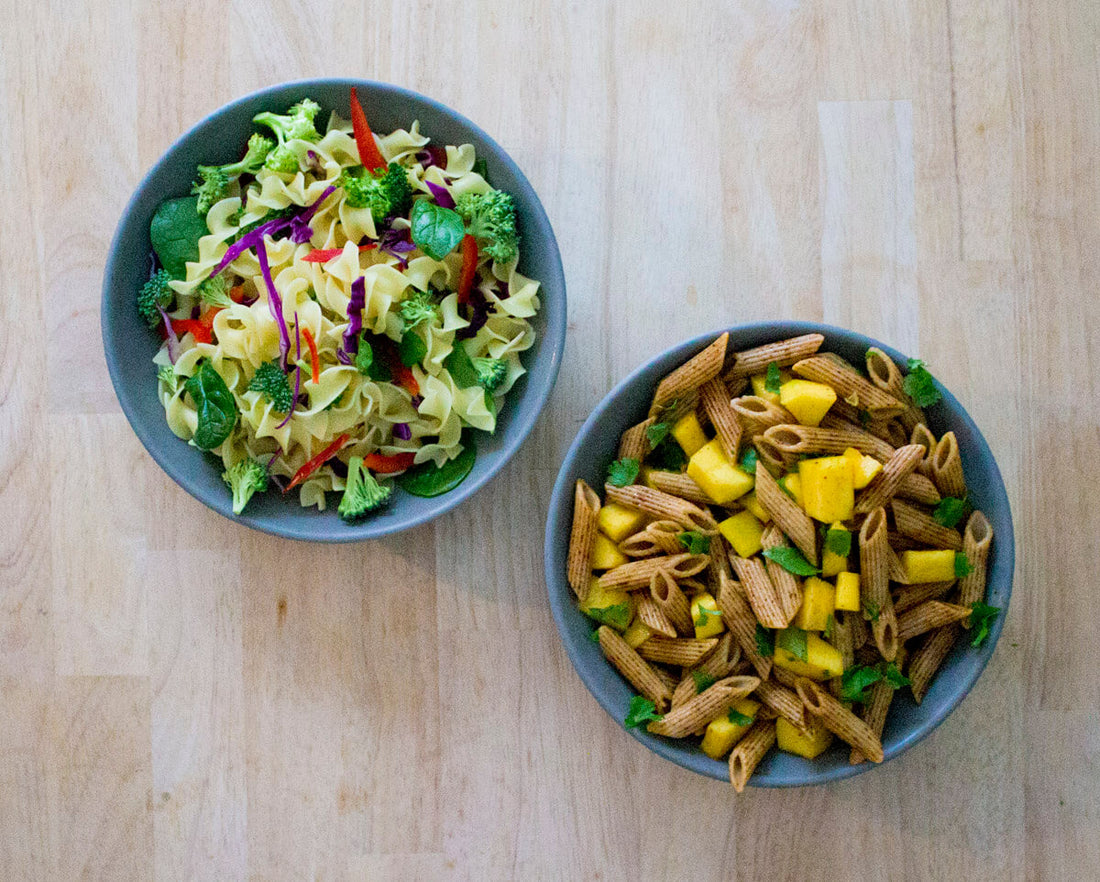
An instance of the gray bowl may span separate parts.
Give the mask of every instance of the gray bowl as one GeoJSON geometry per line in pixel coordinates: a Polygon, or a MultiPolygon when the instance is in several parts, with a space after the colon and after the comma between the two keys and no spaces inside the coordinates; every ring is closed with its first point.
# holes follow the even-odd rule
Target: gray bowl
{"type": "Polygon", "coordinates": [[[122,215],[110,249],[103,285],[101,320],[106,361],[120,405],[145,448],[171,478],[209,508],[251,527],[288,538],[335,542],[363,540],[407,529],[435,518],[473,494],[504,466],[530,433],[556,380],[564,345],[566,325],[566,294],[561,258],[551,224],[533,188],[507,153],[472,121],[428,97],[391,85],[361,80],[321,79],[282,84],[256,92],[222,107],[179,138],[143,179],[122,215]],[[491,184],[514,195],[523,242],[519,271],[541,282],[541,309],[532,322],[538,337],[535,346],[522,356],[528,372],[509,393],[494,435],[477,432],[478,458],[470,475],[454,490],[436,498],[418,498],[399,491],[385,511],[352,526],[341,521],[335,511],[335,496],[326,512],[300,506],[296,495],[271,492],[255,496],[242,516],[233,516],[229,491],[221,478],[221,461],[178,439],[168,428],[158,397],[152,358],[161,342],[135,312],[135,295],[148,276],[150,261],[149,221],[161,200],[189,193],[197,164],[233,161],[254,129],[251,117],[264,110],[280,111],[308,96],[322,105],[322,120],[332,108],[347,119],[350,87],[355,85],[374,131],[384,133],[420,120],[421,131],[439,145],[471,143],[486,161],[491,184]]]}
{"type": "MultiPolygon", "coordinates": [[[[580,478],[601,489],[608,464],[615,458],[620,432],[646,418],[653,390],[660,378],[711,343],[725,328],[684,342],[664,352],[638,368],[607,395],[582,426],[565,459],[552,492],[545,535],[545,575],[553,614],[569,657],[591,693],[618,724],[624,719],[634,690],[606,661],[598,646],[589,639],[595,624],[580,613],[565,577],[575,481],[580,478]]],[[[885,760],[895,757],[929,734],[969,693],[993,653],[1007,613],[1014,568],[1014,538],[1010,508],[1001,475],[985,439],[960,403],[942,385],[943,400],[926,410],[931,430],[938,435],[952,429],[958,438],[971,502],[989,518],[995,536],[988,564],[987,603],[1002,609],[981,649],[964,644],[953,647],[919,707],[907,689],[899,690],[892,704],[883,735],[885,760]]],[[[837,742],[813,761],[774,750],[759,765],[748,783],[756,786],[777,787],[816,784],[845,778],[877,767],[873,764],[849,765],[848,746],[837,742]]],[[[855,332],[816,323],[778,322],[729,327],[731,352],[798,335],[818,332],[826,337],[823,347],[859,364],[869,346],[879,347],[905,369],[906,358],[886,345],[855,332]]],[[[680,741],[653,735],[639,728],[626,731],[652,751],[690,770],[721,780],[728,780],[728,764],[703,755],[696,740],[680,741]]]]}

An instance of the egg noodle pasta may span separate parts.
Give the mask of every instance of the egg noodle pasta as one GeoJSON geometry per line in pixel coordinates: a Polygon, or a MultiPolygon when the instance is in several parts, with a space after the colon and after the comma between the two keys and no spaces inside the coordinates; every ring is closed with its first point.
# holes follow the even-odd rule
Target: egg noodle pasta
{"type": "MultiPolygon", "coordinates": [[[[878,350],[869,355],[877,385],[825,349],[823,337],[799,338],[725,356],[725,334],[659,383],[648,418],[625,431],[616,461],[609,466],[596,528],[602,533],[584,574],[591,590],[581,609],[600,623],[599,644],[638,692],[625,721],[663,738],[700,739],[700,750],[717,760],[728,757],[731,784],[740,791],[772,747],[813,760],[838,740],[848,743],[850,763],[883,761],[882,735],[903,689],[919,703],[958,637],[980,646],[997,611],[983,604],[992,530],[981,512],[971,512],[957,482],[932,480],[918,470],[940,448],[931,433],[921,434],[935,387],[923,366],[907,373],[881,362],[878,350]],[[752,388],[754,394],[733,398],[726,381],[752,388]],[[911,430],[902,415],[912,412],[911,430]]],[[[594,504],[587,504],[576,516],[587,522],[594,504]]]]}

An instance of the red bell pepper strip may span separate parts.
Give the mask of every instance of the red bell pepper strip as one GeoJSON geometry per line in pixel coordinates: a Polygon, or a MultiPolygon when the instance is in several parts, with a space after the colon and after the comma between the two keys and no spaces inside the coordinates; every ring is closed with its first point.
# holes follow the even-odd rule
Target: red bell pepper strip
{"type": "Polygon", "coordinates": [[[362,107],[357,96],[356,88],[351,86],[350,97],[350,107],[354,138],[357,145],[361,164],[369,170],[385,169],[387,165],[376,144],[362,107]]]}
{"type": "Polygon", "coordinates": [[[343,433],[315,456],[306,462],[295,474],[283,492],[285,493],[305,480],[330,459],[346,444],[350,437],[348,433],[343,433]]]}
{"type": "Polygon", "coordinates": [[[391,455],[385,455],[374,452],[367,454],[364,458],[364,466],[374,472],[381,474],[388,474],[407,470],[414,464],[415,452],[402,453],[391,455]]]}
{"type": "Polygon", "coordinates": [[[208,310],[198,319],[172,319],[172,326],[177,336],[182,336],[187,333],[191,333],[197,343],[204,343],[209,344],[213,342],[212,324],[215,316],[223,307],[213,307],[208,310]]]}
{"type": "MultiPolygon", "coordinates": [[[[334,248],[330,249],[316,249],[306,254],[301,260],[307,262],[325,263],[342,255],[344,248],[334,248]]],[[[377,243],[369,243],[364,245],[359,246],[360,253],[366,251],[373,250],[378,247],[377,243]]]]}
{"type": "Polygon", "coordinates": [[[309,328],[303,326],[302,334],[306,342],[310,355],[311,365],[312,381],[315,385],[319,384],[320,372],[320,366],[319,355],[315,340],[309,328]]]}
{"type": "Polygon", "coordinates": [[[471,234],[466,234],[461,241],[461,250],[462,262],[457,293],[458,304],[464,304],[468,302],[476,278],[478,259],[478,247],[475,239],[471,234]]]}

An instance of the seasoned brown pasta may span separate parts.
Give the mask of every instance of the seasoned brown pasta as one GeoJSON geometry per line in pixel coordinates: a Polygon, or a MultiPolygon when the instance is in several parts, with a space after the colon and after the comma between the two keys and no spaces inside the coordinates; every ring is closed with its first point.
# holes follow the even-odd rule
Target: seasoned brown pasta
{"type": "Polygon", "coordinates": [[[719,715],[727,712],[732,704],[753,692],[760,683],[759,678],[748,676],[726,678],[713,684],[664,716],[662,720],[650,723],[647,728],[652,733],[674,738],[682,738],[696,731],[700,726],[704,726],[719,715]]]}
{"type": "Polygon", "coordinates": [[[738,793],[742,792],[753,772],[761,760],[776,742],[776,729],[773,721],[757,721],[744,737],[736,744],[728,759],[730,779],[732,785],[738,793]]]}
{"type": "Polygon", "coordinates": [[[906,445],[896,450],[880,471],[856,498],[855,507],[856,514],[866,514],[888,503],[892,500],[903,480],[913,472],[923,456],[923,448],[918,445],[906,445]]]}
{"type": "Polygon", "coordinates": [[[811,563],[816,564],[818,560],[817,549],[817,531],[809,517],[779,486],[766,469],[757,469],[756,486],[757,500],[769,513],[778,526],[795,544],[811,563]]]}
{"type": "Polygon", "coordinates": [[[959,551],[962,547],[962,538],[957,530],[943,526],[923,511],[901,500],[895,499],[891,504],[895,524],[899,533],[927,546],[935,548],[948,548],[959,551]]]}
{"type": "Polygon", "coordinates": [[[917,472],[927,477],[932,477],[932,458],[938,441],[925,424],[917,424],[912,430],[910,437],[910,443],[920,445],[925,448],[925,454],[917,468],[917,472]]]}
{"type": "Polygon", "coordinates": [[[949,625],[934,632],[926,641],[923,646],[914,653],[908,668],[907,676],[911,682],[912,695],[917,704],[921,703],[936,672],[957,640],[960,629],[958,625],[949,625]]]}
{"type": "Polygon", "coordinates": [[[717,646],[718,640],[714,638],[699,640],[687,638],[669,638],[653,635],[638,647],[638,652],[643,658],[653,662],[690,667],[696,665],[717,646]]]}
{"type": "Polygon", "coordinates": [[[955,580],[947,581],[919,583],[901,587],[894,592],[894,603],[896,616],[900,616],[905,612],[929,600],[937,599],[945,595],[956,584],[955,580]]]}
{"type": "Polygon", "coordinates": [[[690,604],[677,583],[666,570],[658,570],[650,579],[650,596],[673,625],[678,633],[685,636],[694,636],[694,629],[690,609],[690,604]]]}
{"type": "Polygon", "coordinates": [[[618,633],[604,624],[598,630],[599,644],[605,656],[641,694],[653,701],[658,710],[669,706],[671,695],[666,685],[648,663],[633,649],[628,645],[618,633]]]}
{"type": "MultiPolygon", "coordinates": [[[[793,620],[802,604],[803,596],[801,585],[797,577],[769,558],[764,565],[773,586],[776,599],[780,608],[786,626],[793,620]]],[[[782,531],[773,523],[765,529],[761,537],[763,549],[791,547],[785,540],[782,531]]]]}
{"type": "Polygon", "coordinates": [[[762,561],[756,558],[747,559],[736,557],[731,562],[755,616],[766,628],[785,628],[789,620],[779,602],[774,586],[762,561]]]}
{"type": "Polygon", "coordinates": [[[686,553],[649,558],[626,563],[605,572],[599,579],[600,586],[604,588],[616,587],[631,590],[642,588],[648,588],[653,575],[663,569],[675,578],[680,578],[693,575],[704,570],[709,559],[707,555],[694,555],[686,553]]]}
{"type": "Polygon", "coordinates": [[[641,461],[650,450],[646,430],[657,421],[651,417],[646,420],[626,430],[621,436],[618,451],[618,459],[630,458],[641,461]]]}
{"type": "Polygon", "coordinates": [[[764,372],[770,363],[774,363],[779,367],[787,367],[816,353],[824,341],[824,337],[819,334],[808,334],[734,353],[724,376],[730,380],[764,372]]]}
{"type": "Polygon", "coordinates": [[[764,432],[764,437],[774,443],[779,450],[788,455],[817,455],[829,453],[841,453],[850,448],[854,448],[865,454],[885,462],[896,452],[889,444],[862,431],[843,428],[826,428],[784,424],[771,427],[764,432]]]}
{"type": "Polygon", "coordinates": [[[597,520],[601,504],[598,496],[584,480],[577,480],[575,488],[574,507],[568,559],[568,582],[580,601],[586,600],[592,574],[591,557],[597,534],[597,520]]]}
{"type": "Polygon", "coordinates": [[[651,416],[655,415],[661,406],[681,396],[687,392],[695,390],[704,383],[718,376],[724,362],[729,334],[725,333],[701,352],[660,381],[655,392],[650,412],[651,416]]]}
{"type": "Polygon", "coordinates": [[[897,650],[896,620],[889,588],[889,556],[891,552],[888,544],[885,512],[881,507],[871,512],[861,527],[858,540],[861,572],[860,581],[861,599],[871,618],[875,643],[884,659],[891,661],[895,658],[897,650]]]}
{"type": "MultiPolygon", "coordinates": [[[[805,730],[807,725],[804,705],[798,694],[790,689],[771,680],[763,680],[757,688],[757,697],[766,705],[793,724],[800,730],[805,730]]],[[[776,668],[777,673],[782,669],[776,668]]]]}
{"type": "MultiPolygon", "coordinates": [[[[865,706],[861,718],[875,736],[881,741],[881,737],[889,707],[893,699],[895,690],[888,682],[880,681],[871,687],[871,699],[865,706]]],[[[850,752],[849,763],[856,766],[866,760],[863,754],[858,748],[853,747],[850,752]]]]}
{"type": "Polygon", "coordinates": [[[896,496],[926,505],[935,505],[941,501],[942,497],[935,484],[927,476],[917,473],[911,473],[900,483],[896,496]]]}
{"type": "Polygon", "coordinates": [[[737,641],[743,655],[752,665],[762,679],[767,679],[772,669],[772,659],[760,654],[756,639],[757,622],[747,601],[743,595],[739,584],[728,578],[723,578],[717,598],[717,603],[727,627],[737,641]]]}
{"type": "Polygon", "coordinates": [[[742,427],[736,413],[731,406],[731,399],[723,382],[716,378],[703,383],[699,388],[701,404],[713,427],[724,451],[730,459],[736,460],[740,446],[742,427]]]}
{"type": "Polygon", "coordinates": [[[970,615],[970,608],[935,600],[930,600],[908,610],[897,619],[898,639],[903,642],[930,631],[963,620],[970,615]]]}
{"type": "Polygon", "coordinates": [[[955,432],[947,432],[940,438],[932,457],[932,477],[939,492],[946,497],[964,498],[966,494],[966,484],[955,432]]]}
{"type": "Polygon", "coordinates": [[[751,436],[762,434],[767,428],[777,425],[795,423],[794,417],[786,409],[779,405],[753,395],[749,395],[736,398],[731,401],[731,406],[743,427],[745,433],[751,436]]]}
{"type": "Polygon", "coordinates": [[[653,632],[668,637],[677,637],[677,631],[658,604],[649,596],[645,594],[639,594],[636,611],[637,618],[653,632]]]}
{"type": "MultiPolygon", "coordinates": [[[[974,603],[984,600],[987,577],[987,561],[993,537],[993,530],[986,517],[979,511],[975,511],[970,517],[965,527],[963,539],[963,551],[971,568],[970,572],[959,581],[960,592],[959,603],[968,608],[974,603]]],[[[969,627],[968,623],[964,623],[964,627],[969,627]]]]}
{"type": "Polygon", "coordinates": [[[924,416],[921,410],[912,404],[904,389],[903,377],[896,363],[880,349],[872,347],[867,350],[865,362],[868,375],[872,383],[904,404],[905,408],[899,417],[908,438],[915,426],[924,424],[924,416]]]}
{"type": "Polygon", "coordinates": [[[706,532],[716,529],[716,522],[709,512],[687,501],[652,488],[636,485],[621,487],[605,484],[605,492],[608,500],[640,510],[656,518],[675,520],[689,530],[700,530],[706,532]]]}
{"type": "Polygon", "coordinates": [[[868,759],[876,763],[882,763],[884,756],[881,741],[866,723],[845,707],[819,684],[802,677],[798,682],[797,691],[808,712],[819,718],[826,727],[840,738],[858,750],[868,759]]]}
{"type": "Polygon", "coordinates": [[[679,497],[699,505],[709,505],[711,501],[707,495],[691,477],[684,473],[655,469],[648,473],[647,481],[653,488],[667,494],[679,497]]]}
{"type": "Polygon", "coordinates": [[[838,359],[819,355],[799,361],[793,365],[792,370],[797,376],[828,385],[835,389],[839,398],[848,400],[853,406],[867,410],[875,419],[898,416],[904,409],[904,405],[896,398],[880,389],[865,379],[858,372],[838,359]]]}

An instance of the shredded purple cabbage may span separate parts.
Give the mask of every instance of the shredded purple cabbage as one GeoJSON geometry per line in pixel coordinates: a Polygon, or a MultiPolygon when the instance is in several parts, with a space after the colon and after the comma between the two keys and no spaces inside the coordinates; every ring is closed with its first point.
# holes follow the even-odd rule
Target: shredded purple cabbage
{"type": "Polygon", "coordinates": [[[411,399],[411,402],[414,407],[418,409],[424,400],[422,396],[418,395],[414,395],[411,399]]]}
{"type": "Polygon", "coordinates": [[[456,330],[455,339],[463,340],[472,338],[486,323],[492,309],[491,305],[480,288],[474,287],[470,293],[469,304],[471,308],[471,314],[469,318],[470,324],[466,327],[456,330]]]}
{"type": "Polygon", "coordinates": [[[270,471],[273,463],[282,453],[282,449],[280,447],[270,458],[267,462],[265,469],[265,475],[270,475],[270,471]]]}
{"type": "Polygon", "coordinates": [[[406,423],[395,423],[393,426],[393,433],[395,437],[405,441],[411,440],[412,436],[410,426],[406,423]]]}
{"type": "Polygon", "coordinates": [[[435,145],[429,145],[416,153],[415,158],[425,169],[432,166],[437,166],[445,169],[447,162],[446,147],[435,145]]]}
{"type": "Polygon", "coordinates": [[[416,247],[411,238],[410,229],[395,229],[391,227],[384,231],[379,241],[379,250],[399,260],[404,260],[404,255],[413,251],[416,247]]]}
{"type": "Polygon", "coordinates": [[[282,301],[273,281],[266,252],[266,247],[261,236],[256,248],[262,275],[268,292],[268,304],[271,312],[276,321],[280,336],[280,361],[283,371],[287,371],[287,366],[290,347],[289,334],[283,315],[282,301]]]}
{"type": "Polygon", "coordinates": [[[290,220],[291,237],[295,244],[303,244],[308,242],[314,234],[309,224],[312,218],[317,212],[322,204],[336,189],[335,185],[330,185],[315,202],[298,215],[290,220]]]}
{"type": "Polygon", "coordinates": [[[317,173],[321,172],[323,169],[319,155],[313,150],[311,149],[307,151],[307,170],[317,173]]]}
{"type": "Polygon", "coordinates": [[[352,364],[352,358],[358,351],[358,340],[362,327],[362,312],[365,306],[365,278],[361,276],[354,280],[351,286],[351,296],[347,310],[348,325],[344,332],[341,345],[337,352],[338,359],[344,364],[352,364]]]}
{"type": "Polygon", "coordinates": [[[425,183],[439,205],[444,208],[454,209],[456,204],[450,193],[446,188],[426,180],[425,183]]]}
{"type": "Polygon", "coordinates": [[[284,420],[275,427],[282,428],[291,418],[297,405],[300,392],[301,376],[301,368],[300,364],[301,356],[301,342],[300,331],[298,323],[298,315],[295,311],[294,317],[296,332],[296,363],[295,369],[296,369],[294,394],[291,407],[288,412],[284,420]]]}
{"type": "Polygon", "coordinates": [[[158,304],[157,309],[161,316],[166,331],[168,348],[168,355],[171,362],[174,366],[178,358],[178,352],[179,340],[172,326],[171,321],[166,311],[158,304]]]}

